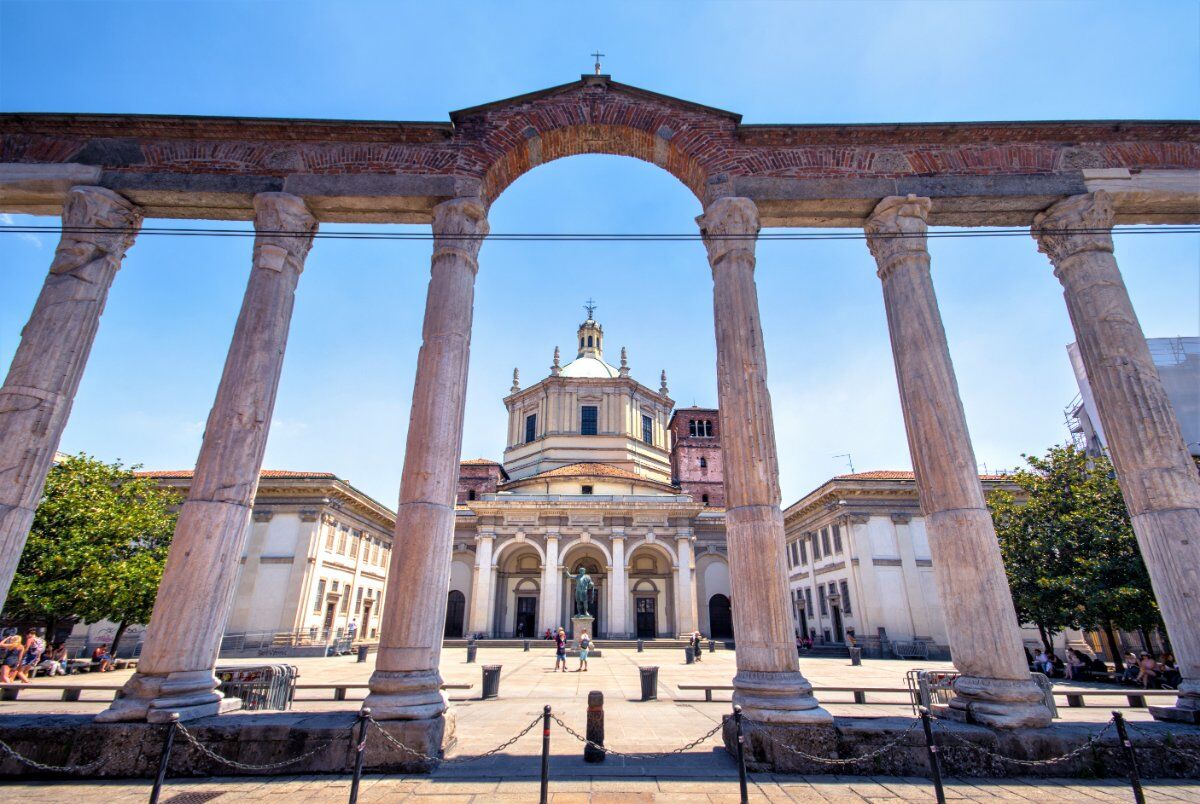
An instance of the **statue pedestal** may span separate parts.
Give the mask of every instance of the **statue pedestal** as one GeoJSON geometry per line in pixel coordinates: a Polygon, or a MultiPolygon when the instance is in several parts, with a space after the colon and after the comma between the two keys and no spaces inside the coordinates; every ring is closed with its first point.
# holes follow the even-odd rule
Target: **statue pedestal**
{"type": "Polygon", "coordinates": [[[568,651],[568,656],[576,658],[579,654],[579,636],[586,630],[591,640],[592,646],[589,650],[589,658],[595,658],[601,656],[600,650],[595,647],[595,634],[593,627],[595,618],[590,615],[576,615],[571,618],[572,628],[571,632],[572,646],[568,651]]]}

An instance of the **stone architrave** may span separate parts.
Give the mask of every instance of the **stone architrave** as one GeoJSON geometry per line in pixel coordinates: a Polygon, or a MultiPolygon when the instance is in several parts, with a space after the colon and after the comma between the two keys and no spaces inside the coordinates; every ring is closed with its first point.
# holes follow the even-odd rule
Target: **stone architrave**
{"type": "Polygon", "coordinates": [[[1176,707],[1152,707],[1155,717],[1200,723],[1200,478],[1184,442],[1176,415],[1158,374],[1113,253],[1113,206],[1105,190],[1063,199],[1036,217],[1032,230],[1040,250],[1048,255],[1060,282],[1116,473],[1182,677],[1176,707]]]}
{"type": "Polygon", "coordinates": [[[799,673],[785,568],[785,541],[772,410],[766,379],[766,364],[755,282],[755,245],[759,227],[758,211],[750,198],[726,197],[713,202],[697,220],[702,230],[713,277],[720,426],[724,445],[724,478],[727,505],[726,524],[734,626],[737,644],[733,700],[751,720],[776,723],[829,724],[833,720],[813,697],[811,684],[799,673]]]}
{"type": "Polygon", "coordinates": [[[434,250],[410,418],[393,549],[387,583],[388,604],[382,618],[376,668],[369,681],[370,691],[364,704],[377,719],[423,720],[440,719],[447,708],[438,668],[443,633],[454,528],[454,509],[461,447],[478,251],[488,231],[485,206],[479,198],[460,198],[438,204],[433,213],[434,250]]]}
{"type": "Polygon", "coordinates": [[[6,599],[38,504],[89,355],[110,286],[128,248],[132,245],[143,218],[140,210],[118,194],[100,187],[76,186],[64,195],[62,222],[64,230],[49,271],[30,318],[21,333],[21,338],[0,394],[0,605],[6,599]]]}
{"type": "Polygon", "coordinates": [[[180,513],[137,671],[124,687],[124,695],[96,718],[101,722],[130,720],[165,721],[175,712],[185,719],[214,714],[228,708],[230,699],[222,699],[214,673],[221,634],[232,602],[281,371],[297,284],[318,225],[301,198],[285,193],[261,193],[254,198],[256,235],[250,276],[213,407],[210,412],[192,483],[180,513]]]}
{"type": "Polygon", "coordinates": [[[908,440],[938,588],[944,612],[953,662],[960,673],[948,714],[998,728],[1041,727],[1051,722],[1041,691],[1029,674],[1016,615],[991,517],[987,509],[932,280],[926,236],[930,199],[911,196],[884,198],[866,222],[867,242],[878,266],[908,440]]]}

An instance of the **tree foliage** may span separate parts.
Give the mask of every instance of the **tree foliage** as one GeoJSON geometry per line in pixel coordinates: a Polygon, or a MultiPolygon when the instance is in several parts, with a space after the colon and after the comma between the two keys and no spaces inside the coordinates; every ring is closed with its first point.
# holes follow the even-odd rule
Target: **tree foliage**
{"type": "Polygon", "coordinates": [[[175,524],[178,493],[160,488],[152,479],[138,477],[118,462],[111,465],[82,454],[64,459],[51,470],[4,611],[5,618],[44,623],[49,630],[59,620],[75,617],[88,621],[107,619],[122,625],[148,622],[175,524]]]}
{"type": "Polygon", "coordinates": [[[1044,638],[1068,628],[1109,630],[1151,628],[1158,624],[1159,616],[1150,583],[1110,461],[1105,457],[1092,457],[1070,444],[1052,447],[1043,457],[1024,456],[1030,468],[1016,471],[1010,478],[1021,488],[1020,496],[1001,490],[991,493],[989,502],[1017,611],[1021,621],[1036,624],[1044,638]]]}

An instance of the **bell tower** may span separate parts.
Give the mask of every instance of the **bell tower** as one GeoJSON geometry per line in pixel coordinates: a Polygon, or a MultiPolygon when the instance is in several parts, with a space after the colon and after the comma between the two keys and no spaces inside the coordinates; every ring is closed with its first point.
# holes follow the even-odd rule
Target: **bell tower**
{"type": "Polygon", "coordinates": [[[577,358],[590,357],[601,360],[603,359],[603,328],[594,319],[595,304],[590,300],[585,306],[587,313],[587,318],[580,326],[577,332],[579,346],[577,358]]]}

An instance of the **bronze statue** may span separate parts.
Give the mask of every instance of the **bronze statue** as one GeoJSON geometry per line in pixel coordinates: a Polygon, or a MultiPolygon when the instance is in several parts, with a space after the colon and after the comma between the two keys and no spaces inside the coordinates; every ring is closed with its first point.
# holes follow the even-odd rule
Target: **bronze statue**
{"type": "Polygon", "coordinates": [[[589,595],[596,586],[588,574],[585,567],[579,566],[577,576],[567,572],[565,576],[575,581],[574,599],[575,605],[574,616],[591,616],[588,607],[589,595]]]}

